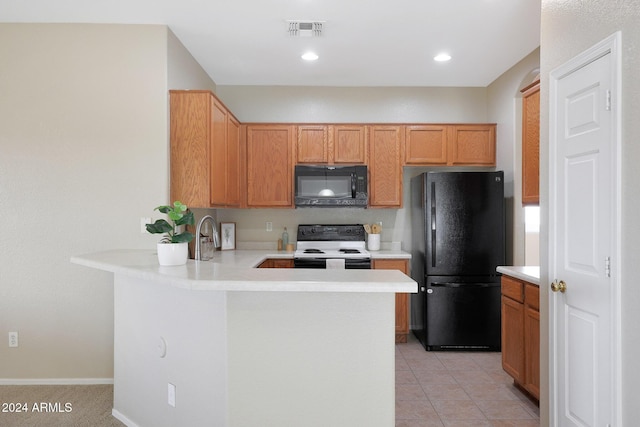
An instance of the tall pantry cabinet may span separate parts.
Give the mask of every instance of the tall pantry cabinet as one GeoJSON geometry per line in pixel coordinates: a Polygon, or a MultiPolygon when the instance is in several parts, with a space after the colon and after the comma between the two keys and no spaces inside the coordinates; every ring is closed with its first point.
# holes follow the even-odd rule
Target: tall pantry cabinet
{"type": "Polygon", "coordinates": [[[242,170],[240,136],[240,123],[216,96],[210,91],[176,91],[170,91],[170,186],[171,200],[180,200],[188,206],[196,208],[221,207],[240,207],[240,190],[242,170]]]}

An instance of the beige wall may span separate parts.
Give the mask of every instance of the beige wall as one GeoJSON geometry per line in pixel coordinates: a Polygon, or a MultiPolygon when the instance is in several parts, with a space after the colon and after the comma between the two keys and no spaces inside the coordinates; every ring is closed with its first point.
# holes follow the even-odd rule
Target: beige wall
{"type": "MultiPolygon", "coordinates": [[[[549,84],[549,74],[552,70],[618,30],[622,30],[622,112],[622,211],[621,238],[622,258],[620,262],[623,275],[619,278],[622,291],[622,419],[618,425],[633,426],[640,420],[639,392],[637,386],[640,382],[640,371],[637,367],[637,362],[640,357],[640,334],[636,333],[640,321],[640,289],[636,280],[640,275],[640,252],[637,247],[640,236],[640,224],[637,219],[640,208],[640,170],[637,165],[640,161],[640,124],[637,119],[640,115],[640,81],[637,76],[640,65],[640,51],[637,44],[640,39],[640,0],[617,1],[587,0],[542,0],[541,42],[541,137],[542,233],[541,237],[542,283],[549,283],[546,265],[548,237],[546,233],[548,198],[548,182],[549,84]]],[[[548,291],[545,285],[541,294],[541,317],[543,321],[548,315],[548,291]]],[[[540,340],[544,343],[548,338],[547,331],[543,329],[540,340]]],[[[545,322],[540,327],[548,326],[545,322]]]]}
{"type": "Polygon", "coordinates": [[[234,113],[241,122],[261,122],[336,123],[363,122],[386,123],[419,122],[437,123],[442,122],[459,122],[482,123],[487,122],[486,105],[486,88],[391,87],[323,87],[283,86],[217,86],[217,93],[221,99],[234,113]]]}
{"type": "Polygon", "coordinates": [[[500,143],[497,148],[497,169],[505,171],[505,191],[507,214],[507,265],[525,265],[525,243],[524,210],[522,206],[521,148],[522,140],[522,98],[520,90],[530,84],[539,71],[540,49],[538,48],[504,73],[488,86],[487,105],[489,121],[497,123],[497,138],[500,143]]]}
{"type": "Polygon", "coordinates": [[[168,58],[167,68],[168,70],[168,88],[172,90],[192,90],[196,89],[205,90],[210,90],[215,92],[216,88],[215,82],[205,72],[200,65],[186,49],[172,31],[168,30],[167,44],[168,58]]]}
{"type": "MultiPolygon", "coordinates": [[[[75,254],[118,248],[150,248],[158,241],[156,237],[140,231],[140,216],[155,216],[152,208],[168,200],[168,142],[167,97],[168,65],[167,28],[162,26],[34,24],[0,24],[0,166],[0,215],[4,220],[0,253],[0,381],[68,379],[78,381],[109,381],[113,375],[113,287],[111,275],[73,265],[68,260],[75,254]],[[6,346],[8,331],[19,331],[20,347],[11,349],[6,346]]],[[[174,42],[173,52],[180,49],[174,42]]]]}

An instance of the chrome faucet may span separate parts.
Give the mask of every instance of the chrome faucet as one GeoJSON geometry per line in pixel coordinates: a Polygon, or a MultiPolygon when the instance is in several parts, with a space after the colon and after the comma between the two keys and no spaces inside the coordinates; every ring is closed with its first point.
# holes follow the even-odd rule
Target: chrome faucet
{"type": "Polygon", "coordinates": [[[213,250],[215,251],[219,244],[219,239],[218,237],[216,224],[214,218],[210,215],[205,215],[198,223],[196,229],[195,258],[194,256],[195,260],[202,260],[201,245],[201,241],[200,237],[201,231],[202,226],[205,220],[210,220],[212,225],[213,241],[213,250]]]}

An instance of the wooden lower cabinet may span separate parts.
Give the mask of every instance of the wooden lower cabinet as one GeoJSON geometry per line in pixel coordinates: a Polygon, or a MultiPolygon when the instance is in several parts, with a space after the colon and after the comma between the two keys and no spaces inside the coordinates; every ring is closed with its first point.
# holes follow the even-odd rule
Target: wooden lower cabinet
{"type": "MultiPolygon", "coordinates": [[[[409,332],[409,295],[405,293],[396,293],[396,307],[395,311],[396,315],[396,334],[395,343],[406,343],[409,332]]],[[[399,270],[405,274],[409,275],[408,260],[402,259],[374,259],[372,262],[373,269],[399,270]]]]}
{"type": "Polygon", "coordinates": [[[535,398],[539,400],[540,392],[540,372],[539,368],[540,350],[539,325],[540,321],[539,308],[539,286],[507,276],[502,276],[502,367],[513,378],[516,385],[525,390],[535,398]]]}
{"type": "Polygon", "coordinates": [[[294,264],[293,259],[275,259],[271,258],[263,261],[257,268],[293,268],[294,264]]]}

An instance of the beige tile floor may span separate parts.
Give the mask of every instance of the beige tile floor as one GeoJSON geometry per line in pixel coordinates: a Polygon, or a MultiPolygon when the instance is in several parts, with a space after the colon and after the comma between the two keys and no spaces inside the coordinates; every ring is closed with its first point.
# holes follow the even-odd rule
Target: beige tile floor
{"type": "Polygon", "coordinates": [[[501,368],[501,353],[491,352],[426,352],[413,335],[409,335],[409,343],[396,345],[396,427],[530,427],[539,427],[539,408],[514,386],[511,378],[501,368]]]}

